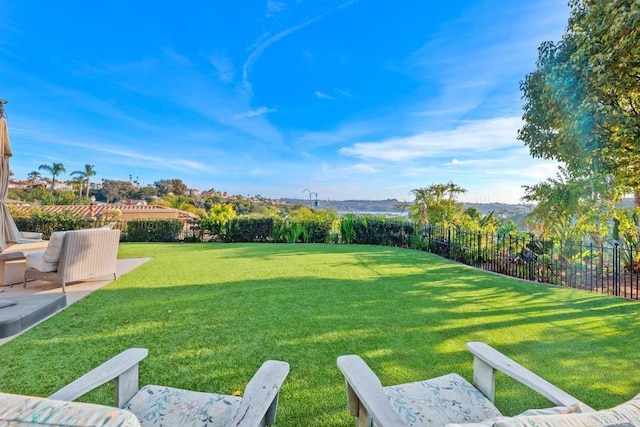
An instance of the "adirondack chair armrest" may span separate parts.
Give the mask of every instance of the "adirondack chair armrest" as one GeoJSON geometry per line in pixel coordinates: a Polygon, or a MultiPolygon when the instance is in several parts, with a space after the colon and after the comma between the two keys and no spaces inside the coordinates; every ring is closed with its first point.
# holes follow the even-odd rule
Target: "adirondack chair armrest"
{"type": "Polygon", "coordinates": [[[264,362],[248,383],[242,399],[235,425],[242,426],[269,425],[275,422],[278,400],[280,389],[289,372],[289,364],[283,361],[269,360],[264,362]]]}
{"type": "Polygon", "coordinates": [[[139,362],[145,358],[148,354],[148,350],[143,348],[131,348],[120,353],[82,376],[48,397],[54,399],[68,401],[72,401],[82,396],[92,390],[114,379],[116,386],[115,395],[115,405],[120,408],[138,391],[138,382],[139,362]]]}
{"type": "Polygon", "coordinates": [[[499,371],[532,389],[548,399],[556,405],[569,407],[578,404],[582,405],[582,412],[593,412],[594,410],[579,400],[539,376],[490,346],[481,342],[470,342],[465,346],[474,356],[473,385],[493,402],[495,394],[495,373],[499,371]]]}
{"type": "Polygon", "coordinates": [[[375,424],[392,427],[405,427],[405,424],[395,411],[384,393],[383,387],[380,381],[376,375],[366,363],[358,355],[344,355],[337,358],[337,364],[345,378],[347,391],[347,400],[348,410],[350,414],[358,419],[362,426],[370,417],[377,423],[375,424]]]}

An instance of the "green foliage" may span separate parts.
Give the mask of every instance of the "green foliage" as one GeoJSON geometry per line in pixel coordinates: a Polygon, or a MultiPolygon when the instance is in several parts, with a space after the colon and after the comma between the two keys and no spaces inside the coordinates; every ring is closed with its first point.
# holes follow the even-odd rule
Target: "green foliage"
{"type": "Polygon", "coordinates": [[[173,242],[178,241],[183,230],[184,226],[183,222],[178,219],[135,219],[127,222],[127,227],[122,239],[123,241],[136,242],[173,242]]]}
{"type": "Polygon", "coordinates": [[[193,198],[181,195],[176,195],[171,194],[163,196],[161,201],[154,202],[151,204],[158,204],[167,207],[187,212],[194,213],[198,212],[196,207],[195,207],[193,198]]]}
{"type": "Polygon", "coordinates": [[[297,221],[291,221],[285,223],[286,227],[283,234],[284,239],[286,243],[295,243],[299,242],[302,236],[304,231],[304,227],[302,223],[297,221]]]}
{"type": "Polygon", "coordinates": [[[414,204],[410,209],[410,217],[416,222],[420,222],[424,227],[428,224],[453,224],[462,213],[462,205],[456,202],[456,198],[458,195],[466,192],[466,190],[451,182],[444,184],[435,184],[425,188],[412,189],[410,193],[414,196],[414,204]]]}
{"type": "Polygon", "coordinates": [[[621,249],[621,255],[623,259],[623,265],[628,269],[640,260],[640,208],[636,208],[631,212],[619,208],[615,213],[614,225],[612,233],[613,237],[618,243],[621,249]]]}
{"type": "Polygon", "coordinates": [[[637,194],[640,190],[640,157],[638,147],[640,139],[640,93],[638,86],[640,47],[638,43],[640,23],[640,5],[637,1],[619,0],[570,0],[571,14],[566,34],[559,43],[545,42],[540,47],[536,70],[528,75],[521,84],[525,102],[524,125],[518,136],[528,147],[534,157],[555,159],[563,163],[571,176],[576,178],[594,176],[610,181],[599,189],[606,198],[611,190],[630,190],[637,194]]]}
{"type": "Polygon", "coordinates": [[[409,236],[409,247],[413,249],[424,251],[428,251],[429,249],[429,245],[428,240],[424,238],[425,237],[420,234],[414,234],[409,236]]]}
{"type": "Polygon", "coordinates": [[[96,175],[95,166],[90,164],[85,164],[84,170],[78,170],[71,172],[71,176],[76,175],[79,181],[80,187],[80,195],[82,195],[82,189],[84,185],[86,188],[86,196],[88,199],[90,189],[91,177],[96,175]]]}
{"type": "Polygon", "coordinates": [[[230,242],[266,242],[271,241],[273,226],[275,221],[273,217],[259,218],[236,217],[227,223],[227,228],[225,237],[225,241],[230,242]]]}
{"type": "Polygon", "coordinates": [[[232,203],[234,208],[238,215],[242,215],[249,214],[253,212],[254,206],[252,201],[253,200],[239,196],[233,200],[229,203],[232,203]]]}
{"type": "Polygon", "coordinates": [[[340,227],[340,235],[342,243],[349,244],[356,243],[355,238],[356,231],[355,229],[358,218],[353,214],[347,214],[341,218],[340,227]]]}
{"type": "Polygon", "coordinates": [[[353,241],[359,244],[379,245],[404,247],[409,246],[410,237],[415,234],[414,225],[403,219],[379,217],[375,216],[362,216],[357,218],[353,226],[354,232],[353,241]]]}
{"type": "Polygon", "coordinates": [[[38,232],[43,233],[43,238],[47,240],[54,231],[76,230],[90,227],[90,221],[84,216],[66,211],[51,213],[45,212],[36,208],[28,212],[27,216],[20,216],[16,213],[14,220],[19,230],[23,231],[38,232]]]}
{"type": "Polygon", "coordinates": [[[84,204],[90,204],[90,199],[84,196],[80,196],[74,192],[65,190],[61,191],[57,190],[53,192],[49,189],[42,187],[34,187],[30,188],[15,188],[9,189],[8,196],[11,199],[42,205],[61,205],[84,204]]]}
{"type": "Polygon", "coordinates": [[[54,163],[51,165],[43,164],[39,166],[39,170],[44,170],[48,172],[52,175],[51,182],[51,191],[55,190],[56,177],[63,173],[67,171],[62,163],[54,163]]]}
{"type": "Polygon", "coordinates": [[[199,218],[199,226],[201,230],[209,232],[215,236],[216,235],[223,240],[226,230],[226,224],[230,221],[237,217],[237,215],[233,208],[233,205],[229,203],[225,204],[218,204],[220,203],[211,205],[211,206],[206,217],[199,218]]]}
{"type": "Polygon", "coordinates": [[[615,198],[604,198],[602,188],[605,184],[598,175],[591,175],[587,177],[580,177],[572,176],[567,169],[560,169],[555,178],[550,178],[543,182],[532,186],[525,186],[525,195],[524,200],[535,204],[534,208],[529,215],[529,223],[536,232],[546,238],[566,242],[570,237],[572,241],[581,240],[583,235],[588,235],[595,244],[599,245],[603,243],[609,231],[608,222],[614,208],[615,198]]]}
{"type": "Polygon", "coordinates": [[[135,198],[136,190],[131,182],[122,180],[108,180],[106,179],[102,181],[102,187],[97,191],[95,193],[96,200],[111,203],[123,200],[131,199],[135,198]]]}
{"type": "Polygon", "coordinates": [[[181,179],[163,179],[154,182],[154,185],[157,190],[157,194],[160,196],[174,195],[175,196],[182,196],[186,195],[188,191],[188,187],[183,183],[181,179]]]}
{"type": "Polygon", "coordinates": [[[53,196],[53,205],[87,205],[90,203],[90,199],[87,197],[78,195],[72,191],[56,191],[53,196]]]}

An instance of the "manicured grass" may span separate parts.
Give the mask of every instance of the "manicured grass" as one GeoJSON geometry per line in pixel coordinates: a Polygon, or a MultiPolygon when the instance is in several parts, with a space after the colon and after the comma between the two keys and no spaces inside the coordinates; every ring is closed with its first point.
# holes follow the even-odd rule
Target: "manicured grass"
{"type": "MultiPolygon", "coordinates": [[[[288,360],[292,370],[282,390],[277,425],[282,426],[350,426],[354,423],[347,413],[343,379],[335,363],[337,355],[356,353],[364,357],[385,384],[410,382],[456,371],[470,380],[473,360],[463,345],[469,341],[485,341],[597,409],[613,406],[640,392],[638,341],[640,335],[639,304],[615,298],[523,282],[472,269],[423,252],[395,248],[337,245],[269,244],[121,244],[120,258],[153,256],[153,260],[71,306],[43,324],[0,347],[0,391],[46,396],[123,349],[146,346],[150,354],[141,365],[141,384],[154,383],[196,390],[229,393],[242,389],[257,367],[266,359],[288,360]]],[[[550,406],[546,401],[506,377],[498,377],[496,405],[509,415],[533,407],[550,406]]],[[[90,394],[81,400],[111,404],[112,386],[90,394]]]]}

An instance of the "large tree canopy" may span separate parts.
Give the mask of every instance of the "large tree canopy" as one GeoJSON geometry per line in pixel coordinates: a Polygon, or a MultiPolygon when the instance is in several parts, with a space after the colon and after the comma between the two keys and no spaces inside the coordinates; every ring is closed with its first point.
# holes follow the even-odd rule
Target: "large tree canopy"
{"type": "Polygon", "coordinates": [[[632,0],[570,0],[571,14],[566,33],[558,43],[546,42],[541,45],[536,70],[527,76],[521,84],[524,102],[524,125],[518,136],[528,147],[534,157],[554,159],[564,163],[568,172],[575,177],[599,175],[611,177],[613,185],[619,189],[640,193],[640,45],[640,2],[632,0]]]}

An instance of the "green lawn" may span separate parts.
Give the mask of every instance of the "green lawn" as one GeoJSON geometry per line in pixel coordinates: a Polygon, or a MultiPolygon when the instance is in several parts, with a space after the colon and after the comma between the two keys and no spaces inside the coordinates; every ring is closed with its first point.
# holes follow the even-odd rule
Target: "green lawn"
{"type": "MultiPolygon", "coordinates": [[[[640,335],[639,304],[606,296],[533,284],[486,273],[419,251],[381,247],[342,245],[268,244],[121,244],[119,257],[154,257],[151,261],[73,305],[46,322],[0,347],[0,391],[46,396],[108,358],[129,347],[147,347],[150,355],[141,365],[141,384],[153,383],[191,389],[229,393],[242,389],[257,367],[268,358],[288,361],[292,368],[282,390],[278,418],[278,426],[350,426],[354,423],[347,413],[343,379],[334,361],[338,355],[355,353],[364,357],[385,384],[415,381],[456,371],[470,380],[473,359],[463,346],[469,341],[485,341],[597,409],[619,404],[640,392],[638,345],[640,335]]],[[[528,408],[548,406],[548,402],[505,377],[498,377],[496,405],[509,415],[528,408]]],[[[113,392],[110,386],[90,394],[81,400],[110,404],[113,392]]]]}

